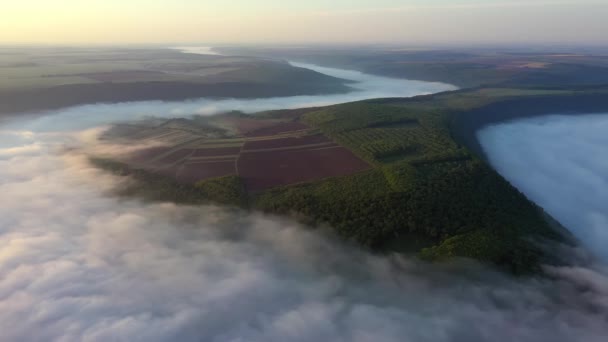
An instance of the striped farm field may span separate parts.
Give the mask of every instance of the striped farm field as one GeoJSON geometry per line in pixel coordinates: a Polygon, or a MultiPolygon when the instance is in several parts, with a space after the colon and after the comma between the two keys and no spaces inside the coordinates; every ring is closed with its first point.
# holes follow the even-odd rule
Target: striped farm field
{"type": "Polygon", "coordinates": [[[307,149],[250,153],[242,153],[238,161],[239,174],[244,181],[248,191],[257,192],[280,186],[323,179],[330,177],[347,175],[369,169],[369,165],[341,146],[334,146],[327,148],[307,149]]]}
{"type": "Polygon", "coordinates": [[[177,163],[182,160],[191,155],[194,151],[193,149],[179,149],[179,150],[172,152],[156,161],[157,163],[166,164],[172,164],[177,163]]]}
{"type": "Polygon", "coordinates": [[[179,170],[176,177],[178,181],[185,183],[193,184],[206,179],[232,175],[236,174],[235,163],[234,161],[221,161],[217,162],[190,163],[186,164],[179,170]]]}
{"type": "Polygon", "coordinates": [[[289,132],[300,131],[306,130],[311,128],[309,126],[303,123],[294,121],[284,122],[273,125],[260,128],[249,132],[244,135],[251,137],[268,136],[281,134],[289,132]]]}
{"type": "Polygon", "coordinates": [[[230,147],[208,148],[202,148],[196,149],[191,158],[207,157],[228,156],[239,155],[241,147],[239,146],[237,147],[230,147]]]}
{"type": "MultiPolygon", "coordinates": [[[[313,131],[310,126],[295,120],[286,121],[279,119],[259,119],[238,117],[224,120],[239,130],[239,134],[216,135],[212,130],[201,130],[201,134],[193,133],[196,128],[190,128],[183,122],[179,122],[179,129],[165,125],[146,130],[145,138],[164,142],[170,146],[148,148],[133,155],[131,160],[137,162],[137,167],[143,168],[160,175],[170,177],[182,183],[192,184],[209,179],[233,175],[238,176],[245,186],[246,190],[254,193],[281,186],[319,180],[327,178],[348,175],[369,169],[371,166],[347,149],[318,131],[313,131]],[[206,131],[211,131],[214,136],[206,136],[206,131]]],[[[366,141],[373,142],[374,136],[364,136],[366,141]]]]}
{"type": "Polygon", "coordinates": [[[244,151],[251,150],[263,149],[278,148],[300,146],[315,144],[328,143],[332,143],[332,141],[323,135],[319,134],[315,135],[311,135],[299,137],[292,137],[273,139],[251,141],[247,141],[243,149],[244,151]]]}

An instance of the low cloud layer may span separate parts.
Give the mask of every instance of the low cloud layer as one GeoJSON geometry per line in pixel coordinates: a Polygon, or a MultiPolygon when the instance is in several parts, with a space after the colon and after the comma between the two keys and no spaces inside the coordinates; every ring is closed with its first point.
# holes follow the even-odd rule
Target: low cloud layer
{"type": "Polygon", "coordinates": [[[26,137],[40,146],[37,152],[5,153],[0,160],[0,329],[4,341],[134,341],[512,341],[603,341],[608,331],[608,276],[600,267],[550,269],[556,280],[515,280],[466,261],[451,265],[431,265],[394,256],[382,257],[369,255],[320,232],[312,231],[286,220],[214,207],[182,207],[171,204],[147,204],[132,200],[119,200],[106,194],[125,181],[88,166],[85,155],[91,142],[91,132],[66,136],[62,141],[81,145],[81,149],[59,152],[55,135],[35,134],[26,137]]]}
{"type": "Polygon", "coordinates": [[[608,250],[606,246],[608,239],[608,133],[608,114],[575,116],[550,116],[507,123],[486,128],[479,133],[480,141],[491,162],[501,174],[570,230],[587,246],[608,263],[608,250]]]}

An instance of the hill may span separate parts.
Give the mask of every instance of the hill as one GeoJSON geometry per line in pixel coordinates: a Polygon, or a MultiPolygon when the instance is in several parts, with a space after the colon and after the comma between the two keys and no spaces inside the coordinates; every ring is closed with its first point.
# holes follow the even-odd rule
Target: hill
{"type": "Polygon", "coordinates": [[[345,81],[306,69],[294,67],[284,62],[250,57],[205,56],[164,49],[23,48],[0,48],[0,115],[48,110],[83,104],[154,100],[174,101],[204,97],[247,98],[344,93],[351,90],[345,81]]]}
{"type": "Polygon", "coordinates": [[[111,160],[100,158],[94,159],[96,164],[122,174],[134,176],[142,182],[132,188],[123,190],[123,194],[142,195],[150,200],[173,200],[189,203],[220,203],[291,216],[315,227],[329,226],[341,236],[374,250],[415,253],[428,260],[444,260],[456,257],[468,257],[497,265],[510,272],[523,273],[536,271],[541,262],[557,262],[538,244],[550,241],[568,242],[569,236],[553,228],[545,213],[505,180],[486,163],[474,133],[481,127],[517,116],[552,114],[561,109],[608,110],[608,88],[597,88],[539,89],[485,88],[404,99],[380,99],[318,108],[265,112],[250,116],[234,113],[215,117],[117,126],[106,133],[105,140],[134,142],[154,141],[163,145],[111,160]]]}
{"type": "Polygon", "coordinates": [[[560,50],[538,49],[534,51],[513,48],[491,49],[406,49],[376,48],[372,49],[348,47],[339,48],[321,47],[298,48],[280,47],[269,48],[255,47],[223,47],[218,49],[224,53],[263,57],[281,58],[361,71],[370,74],[426,81],[442,82],[456,85],[462,88],[467,88],[495,86],[506,87],[597,85],[608,84],[608,60],[605,50],[574,52],[564,49],[560,50]]]}

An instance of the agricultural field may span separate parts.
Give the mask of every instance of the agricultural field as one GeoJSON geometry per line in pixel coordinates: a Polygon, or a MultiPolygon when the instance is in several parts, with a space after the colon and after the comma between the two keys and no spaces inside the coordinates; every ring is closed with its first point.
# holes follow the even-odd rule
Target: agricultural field
{"type": "Polygon", "coordinates": [[[302,122],[289,118],[278,118],[270,119],[241,116],[232,113],[224,116],[210,118],[207,122],[195,124],[186,120],[171,120],[153,125],[122,124],[115,126],[104,134],[103,139],[141,144],[156,144],[161,146],[150,146],[124,156],[120,160],[131,167],[144,170],[171,178],[181,183],[193,185],[211,179],[232,176],[237,176],[241,180],[246,191],[251,194],[277,187],[300,183],[316,181],[327,178],[348,175],[367,170],[372,167],[344,147],[337,144],[319,131],[302,122]]]}
{"type": "Polygon", "coordinates": [[[332,48],[298,49],[287,47],[223,47],[218,50],[226,53],[262,57],[272,56],[291,60],[355,70],[377,75],[427,81],[442,82],[456,85],[462,88],[471,88],[483,86],[508,86],[527,87],[534,86],[599,85],[608,83],[608,61],[606,49],[591,49],[585,53],[573,53],[566,48],[561,51],[540,51],[532,52],[528,50],[508,49],[399,49],[332,48]]]}
{"type": "Polygon", "coordinates": [[[305,114],[303,119],[310,124],[316,126],[327,135],[352,150],[359,156],[373,164],[379,165],[401,160],[407,160],[411,162],[421,162],[444,158],[451,156],[457,158],[467,153],[445,134],[444,116],[432,109],[425,111],[424,115],[418,114],[409,107],[371,105],[364,103],[336,107],[305,114]],[[359,115],[366,113],[378,113],[375,115],[359,115]]]}
{"type": "Polygon", "coordinates": [[[245,150],[238,162],[239,174],[244,181],[248,191],[254,193],[277,187],[320,180],[327,178],[348,175],[369,169],[369,165],[354,155],[347,149],[333,143],[323,143],[319,144],[300,145],[282,148],[259,149],[253,150],[245,150]]]}

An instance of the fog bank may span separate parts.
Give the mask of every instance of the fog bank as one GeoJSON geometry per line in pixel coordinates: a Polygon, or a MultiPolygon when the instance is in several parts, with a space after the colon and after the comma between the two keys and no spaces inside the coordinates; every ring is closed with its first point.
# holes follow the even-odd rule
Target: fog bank
{"type": "Polygon", "coordinates": [[[478,137],[492,165],[515,186],[559,221],[596,254],[604,260],[608,262],[608,250],[606,246],[608,236],[608,114],[573,116],[548,116],[511,122],[488,127],[479,132],[478,137]]]}
{"type": "Polygon", "coordinates": [[[0,149],[0,330],[5,341],[133,341],[405,341],[603,341],[608,331],[608,278],[602,267],[549,269],[555,280],[542,279],[515,280],[466,261],[452,265],[432,265],[396,256],[380,257],[367,254],[322,233],[308,230],[288,220],[208,206],[198,208],[115,199],[108,193],[126,181],[90,167],[85,155],[99,148],[95,130],[72,134],[18,133],[2,133],[2,137],[17,136],[24,149],[0,149]],[[79,148],[62,149],[67,145],[79,148]]]}

